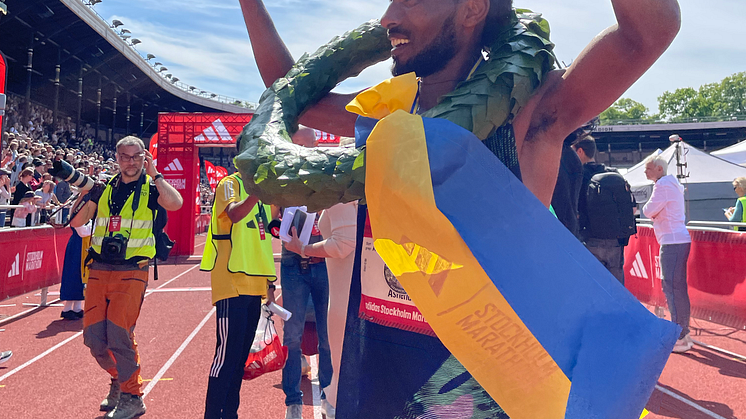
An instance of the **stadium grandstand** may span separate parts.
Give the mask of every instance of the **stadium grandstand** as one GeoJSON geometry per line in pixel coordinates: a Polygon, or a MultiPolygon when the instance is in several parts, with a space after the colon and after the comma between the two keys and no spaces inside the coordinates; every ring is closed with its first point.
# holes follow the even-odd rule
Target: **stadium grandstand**
{"type": "Polygon", "coordinates": [[[676,134],[680,136],[688,143],[702,150],[709,152],[730,146],[746,138],[746,119],[734,117],[729,120],[704,119],[702,118],[673,123],[643,123],[632,121],[620,121],[616,124],[598,126],[593,133],[599,152],[598,161],[620,167],[627,167],[632,166],[657,149],[666,149],[669,145],[669,136],[676,134]]]}
{"type": "Polygon", "coordinates": [[[157,132],[158,112],[214,112],[247,113],[252,111],[253,105],[242,100],[227,97],[184,84],[151,54],[144,55],[136,49],[140,41],[132,36],[121,21],[108,22],[96,13],[92,6],[101,0],[4,0],[8,13],[0,18],[0,50],[5,55],[8,67],[7,92],[17,106],[16,112],[27,118],[34,107],[44,109],[49,112],[54,125],[66,124],[68,133],[73,132],[91,137],[96,141],[109,144],[126,135],[133,134],[146,138],[157,132]]]}

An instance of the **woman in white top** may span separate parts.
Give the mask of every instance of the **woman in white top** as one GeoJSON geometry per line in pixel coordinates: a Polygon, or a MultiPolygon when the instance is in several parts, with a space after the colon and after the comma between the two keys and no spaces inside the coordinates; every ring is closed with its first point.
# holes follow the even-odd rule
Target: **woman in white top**
{"type": "Polygon", "coordinates": [[[39,224],[43,224],[47,222],[48,215],[53,207],[53,205],[60,206],[61,204],[57,198],[53,191],[55,186],[54,182],[50,180],[43,181],[43,183],[41,188],[35,192],[36,196],[42,197],[39,203],[41,210],[39,213],[39,224]]]}
{"type": "Polygon", "coordinates": [[[686,216],[684,196],[684,188],[673,175],[667,175],[668,162],[658,155],[646,160],[645,173],[647,178],[655,182],[652,194],[650,198],[643,208],[643,214],[653,220],[653,227],[657,240],[660,245],[660,260],[663,290],[665,294],[673,322],[677,323],[682,329],[679,339],[674,347],[674,352],[684,352],[692,348],[693,342],[689,334],[690,306],[687,287],[687,263],[691,246],[691,238],[686,227],[686,216]]]}
{"type": "MultiPolygon", "coordinates": [[[[319,219],[318,226],[324,240],[304,246],[296,236],[292,241],[285,244],[286,249],[310,257],[319,257],[326,258],[326,262],[329,285],[329,299],[327,325],[330,350],[333,369],[333,375],[329,386],[323,389],[325,397],[321,402],[322,412],[330,419],[335,418],[335,409],[337,402],[337,393],[341,363],[341,359],[349,296],[354,262],[357,230],[357,201],[344,204],[338,204],[322,212],[319,219]]],[[[340,147],[354,146],[354,138],[343,138],[340,142],[340,147]]]]}

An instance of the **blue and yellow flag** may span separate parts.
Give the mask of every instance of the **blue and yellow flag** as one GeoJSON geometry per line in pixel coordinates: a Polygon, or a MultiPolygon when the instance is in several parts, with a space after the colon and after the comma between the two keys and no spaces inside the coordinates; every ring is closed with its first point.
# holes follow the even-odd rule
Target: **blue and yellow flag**
{"type": "Polygon", "coordinates": [[[380,118],[367,139],[366,196],[375,247],[443,344],[511,418],[639,418],[679,334],[678,326],[655,317],[641,305],[473,134],[445,120],[423,118],[406,112],[403,105],[369,117],[380,118]]]}

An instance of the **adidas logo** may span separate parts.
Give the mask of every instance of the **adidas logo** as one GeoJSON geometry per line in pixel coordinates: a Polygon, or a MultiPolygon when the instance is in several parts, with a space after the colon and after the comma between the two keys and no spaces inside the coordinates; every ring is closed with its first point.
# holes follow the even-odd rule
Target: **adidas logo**
{"type": "Polygon", "coordinates": [[[204,130],[203,133],[195,137],[195,143],[207,143],[211,142],[228,143],[234,143],[234,140],[220,119],[215,120],[211,126],[204,130]]]}
{"type": "Polygon", "coordinates": [[[182,171],[184,170],[178,158],[175,158],[164,170],[164,172],[173,171],[182,171]]]}
{"type": "Polygon", "coordinates": [[[640,253],[638,252],[635,257],[635,259],[633,262],[632,269],[630,270],[630,274],[637,277],[647,279],[649,278],[642,260],[640,253]]]}
{"type": "Polygon", "coordinates": [[[10,270],[8,273],[8,278],[9,278],[20,275],[20,267],[19,254],[16,254],[14,262],[13,262],[10,270]]]}

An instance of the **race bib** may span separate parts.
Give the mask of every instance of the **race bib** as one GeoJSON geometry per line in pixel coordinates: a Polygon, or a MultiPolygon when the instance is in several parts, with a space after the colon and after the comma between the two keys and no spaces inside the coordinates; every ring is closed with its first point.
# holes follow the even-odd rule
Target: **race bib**
{"type": "Polygon", "coordinates": [[[359,311],[360,318],[386,326],[428,335],[435,336],[433,331],[421,313],[416,307],[400,283],[383,261],[374,248],[369,220],[366,216],[366,223],[361,258],[361,301],[359,311]]]}

